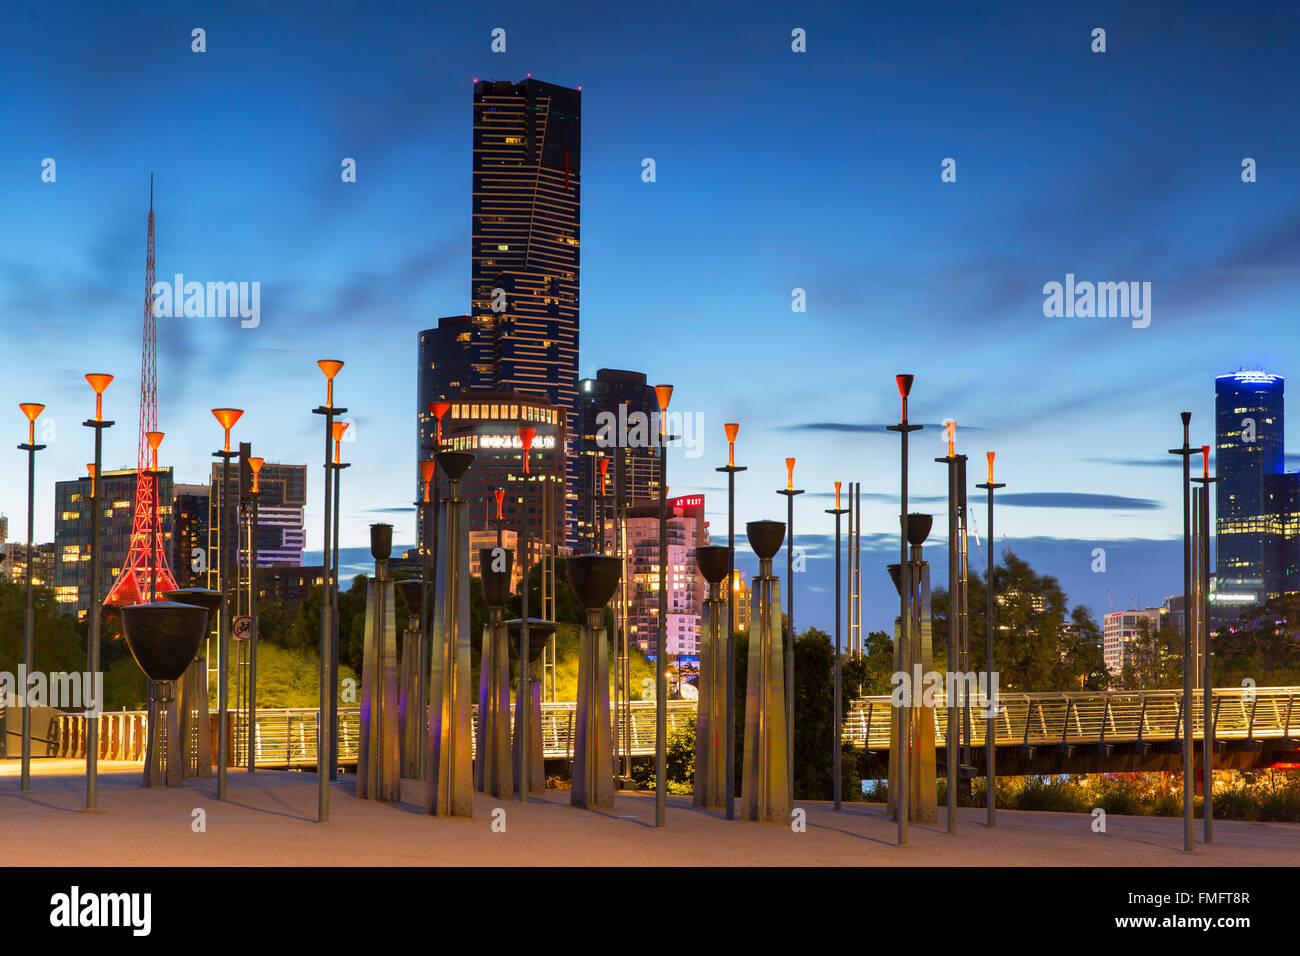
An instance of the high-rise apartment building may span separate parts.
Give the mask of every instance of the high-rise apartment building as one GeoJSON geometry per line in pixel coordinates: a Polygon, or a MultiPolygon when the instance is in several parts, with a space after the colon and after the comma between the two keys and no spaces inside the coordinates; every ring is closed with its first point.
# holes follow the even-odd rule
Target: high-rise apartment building
{"type": "Polygon", "coordinates": [[[208,583],[207,570],[208,525],[210,510],[210,486],[203,484],[176,484],[174,491],[173,525],[174,529],[171,565],[173,576],[179,588],[206,587],[208,583]]]}
{"type": "MultiPolygon", "coordinates": [[[[259,473],[258,536],[258,566],[264,568],[280,566],[291,567],[302,566],[305,543],[305,513],[307,478],[307,466],[266,462],[259,473]]],[[[222,516],[222,531],[226,534],[234,534],[236,515],[235,505],[240,493],[237,462],[231,461],[228,501],[231,505],[222,516]]],[[[216,490],[209,503],[208,529],[216,529],[223,463],[212,462],[211,487],[216,490]]],[[[217,535],[209,533],[208,568],[216,568],[217,535]]],[[[241,540],[240,547],[247,548],[247,540],[241,540]]],[[[245,485],[251,484],[251,478],[246,474],[245,485]]],[[[346,496],[347,486],[345,481],[343,488],[346,496]]]]}
{"type": "MultiPolygon", "coordinates": [[[[667,606],[665,644],[669,657],[698,656],[702,608],[707,586],[697,569],[694,548],[709,543],[707,523],[703,520],[703,496],[689,496],[669,501],[669,516],[665,528],[667,606]]],[[[658,652],[658,626],[659,578],[662,566],[659,551],[659,512],[657,504],[644,504],[630,508],[627,521],[627,542],[631,591],[628,611],[630,639],[652,658],[658,652]]],[[[613,545],[612,531],[609,544],[613,545]]]]}
{"type": "Polygon", "coordinates": [[[1106,614],[1103,621],[1103,657],[1106,668],[1111,674],[1118,674],[1126,664],[1137,663],[1138,659],[1135,643],[1146,628],[1152,635],[1167,623],[1167,608],[1147,608],[1140,610],[1119,611],[1106,614]]]}

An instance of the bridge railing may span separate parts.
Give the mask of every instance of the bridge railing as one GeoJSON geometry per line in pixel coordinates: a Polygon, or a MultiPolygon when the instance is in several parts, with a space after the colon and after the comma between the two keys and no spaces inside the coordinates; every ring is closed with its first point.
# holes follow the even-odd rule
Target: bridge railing
{"type": "MultiPolygon", "coordinates": [[[[1028,746],[1163,742],[1181,739],[1183,733],[1182,694],[1180,690],[1040,693],[1003,693],[998,695],[994,742],[999,746],[1028,746]]],[[[1214,740],[1245,741],[1300,738],[1300,687],[1214,688],[1211,699],[1211,727],[1214,740]]],[[[846,741],[875,750],[888,750],[891,718],[898,715],[887,695],[852,700],[844,734],[846,741]]],[[[984,747],[987,715],[985,695],[971,694],[969,706],[972,717],[970,735],[971,746],[984,747]]],[[[946,695],[936,694],[935,719],[935,746],[944,747],[947,729],[946,695]]],[[[1201,735],[1203,724],[1203,694],[1195,690],[1190,724],[1193,735],[1201,735]]]]}

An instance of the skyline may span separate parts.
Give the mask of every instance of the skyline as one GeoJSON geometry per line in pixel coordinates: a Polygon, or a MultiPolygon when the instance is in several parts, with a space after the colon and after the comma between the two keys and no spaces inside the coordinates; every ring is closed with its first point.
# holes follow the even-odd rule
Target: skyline
{"type": "MultiPolygon", "coordinates": [[[[139,34],[95,12],[39,30],[40,11],[6,12],[0,75],[10,142],[0,199],[9,219],[0,273],[5,345],[31,355],[3,386],[19,441],[18,401],[44,401],[57,435],[37,460],[37,541],[53,539],[53,483],[85,473],[89,370],[118,376],[106,396],[105,468],[134,455],[148,172],[157,171],[158,276],[263,283],[259,328],[219,319],[159,319],[160,460],[181,482],[204,479],[220,434],[207,409],[226,404],[249,409],[233,435],[269,460],[308,465],[307,548],[320,549],[320,464],[311,407],[322,399],[316,358],[344,358],[338,398],[355,420],[343,495],[343,546],[362,547],[370,521],[393,520],[396,543],[414,543],[412,435],[417,333],[463,307],[470,224],[468,126],[474,77],[533,76],[584,89],[583,378],[603,367],[633,369],[675,386],[674,407],[703,417],[701,457],[669,456],[670,494],[704,492],[713,534],[725,537],[723,421],[738,421],[737,562],[751,574],[744,521],[783,516],[784,457],[796,456],[796,537],[817,547],[798,582],[797,625],[831,628],[833,523],[820,512],[835,480],[864,482],[864,628],[886,628],[893,593],[882,560],[896,547],[897,443],[882,427],[898,416],[894,372],[916,373],[911,417],[930,426],[913,439],[911,501],[942,512],[941,420],[954,417],[973,480],[983,480],[982,452],[997,451],[998,537],[1101,616],[1107,586],[1118,609],[1178,593],[1178,484],[1164,451],[1178,440],[1178,411],[1192,410],[1192,444],[1214,444],[1213,377],[1243,366],[1292,373],[1280,346],[1300,283],[1295,112],[1280,83],[1295,23],[1244,23],[1197,3],[1183,22],[1107,4],[1088,20],[1036,11],[996,28],[956,11],[939,23],[897,11],[794,14],[761,4],[738,37],[720,14],[694,13],[698,31],[636,20],[654,68],[612,43],[633,21],[605,10],[576,35],[522,10],[485,16],[456,12],[433,56],[425,32],[394,30],[394,15],[357,9],[346,23],[296,23],[297,43],[284,38],[286,12],[207,11],[208,53],[191,54],[186,14],[160,15],[139,34]],[[1046,318],[1043,285],[1066,279],[1152,282],[1149,328],[1114,319],[1046,318]],[[839,89],[856,75],[877,84],[867,130],[841,124],[839,89]],[[706,83],[708,55],[743,69],[758,94],[750,100],[706,83]],[[195,115],[196,136],[122,138],[159,117],[195,115]],[[331,74],[326,59],[371,53],[381,34],[388,50],[360,76],[331,74]],[[1084,135],[1049,108],[1052,99],[1094,112],[1084,135]],[[203,367],[224,349],[244,363],[202,383],[203,367]],[[1050,91],[1011,83],[1051,61],[1050,91]],[[1093,19],[1108,29],[1108,53],[1087,50],[1093,19]],[[151,57],[108,59],[131,35],[151,57]],[[790,52],[790,27],[808,29],[808,54],[790,52]],[[1108,574],[1089,573],[1092,547],[1107,548],[1108,574]],[[508,53],[489,53],[492,27],[508,29],[508,53]],[[1259,182],[1240,182],[1243,156],[1259,161],[1259,182]],[[342,158],[357,158],[357,183],[338,181],[342,158]],[[40,160],[57,158],[58,181],[41,183],[40,160]],[[939,181],[943,158],[957,157],[957,183],[939,181]],[[858,62],[865,36],[889,53],[858,62]],[[808,312],[791,313],[792,289],[806,289],[808,312]],[[1078,368],[1035,365],[1056,355],[1078,359],[1078,368]],[[656,159],[657,182],[640,180],[645,157],[656,159]],[[258,136],[224,136],[246,118],[258,136]],[[92,346],[92,356],[68,349],[69,335],[92,346]],[[75,82],[85,59],[98,83],[75,82]],[[668,48],[696,52],[666,66],[668,48]],[[416,88],[415,103],[391,94],[416,88]]],[[[25,538],[23,460],[16,452],[0,460],[11,539],[25,538]]],[[[926,548],[940,585],[943,548],[926,548]]]]}

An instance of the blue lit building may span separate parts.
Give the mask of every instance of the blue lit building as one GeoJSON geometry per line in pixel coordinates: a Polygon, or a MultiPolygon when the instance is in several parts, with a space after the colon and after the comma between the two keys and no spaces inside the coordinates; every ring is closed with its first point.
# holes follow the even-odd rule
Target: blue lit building
{"type": "Polygon", "coordinates": [[[1296,578],[1300,544],[1296,516],[1300,503],[1300,476],[1286,473],[1284,455],[1284,378],[1261,371],[1241,371],[1216,377],[1216,577],[1212,595],[1218,618],[1233,617],[1241,607],[1299,588],[1296,578]]]}

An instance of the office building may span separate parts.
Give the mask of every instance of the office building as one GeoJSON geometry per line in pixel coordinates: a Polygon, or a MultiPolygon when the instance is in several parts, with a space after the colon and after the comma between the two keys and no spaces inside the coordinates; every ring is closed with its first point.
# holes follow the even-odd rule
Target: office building
{"type": "Polygon", "coordinates": [[[173,529],[173,547],[170,564],[178,588],[207,587],[208,529],[210,502],[210,486],[203,484],[189,484],[177,483],[174,490],[173,529]]]}
{"type": "MultiPolygon", "coordinates": [[[[305,515],[307,476],[307,466],[265,462],[259,474],[258,537],[258,568],[302,566],[305,543],[305,515]]],[[[212,462],[211,487],[216,489],[216,495],[210,497],[208,522],[209,534],[208,568],[216,568],[217,535],[210,532],[216,529],[221,482],[222,462],[212,462]]],[[[222,528],[226,534],[233,534],[236,518],[235,504],[240,494],[238,460],[233,460],[230,469],[230,486],[227,499],[231,506],[222,517],[222,528]]],[[[251,484],[251,475],[244,474],[245,491],[251,484]]],[[[239,546],[247,549],[247,530],[239,546]]],[[[347,494],[346,480],[343,484],[343,494],[347,494]]]]}
{"type": "MultiPolygon", "coordinates": [[[[55,483],[55,561],[53,578],[56,599],[64,613],[75,613],[79,619],[85,617],[90,604],[90,583],[89,570],[91,535],[90,522],[91,478],[87,476],[55,483]]],[[[102,471],[100,491],[102,510],[100,525],[100,595],[105,597],[120,574],[129,552],[137,481],[136,468],[102,471]]],[[[173,479],[172,468],[159,469],[158,495],[164,550],[173,554],[173,479]]]]}
{"type": "MultiPolygon", "coordinates": [[[[437,328],[420,333],[418,416],[420,449],[432,442],[432,421],[425,408],[428,402],[457,398],[463,392],[510,392],[538,397],[561,410],[566,442],[576,433],[580,246],[581,92],[528,78],[519,82],[475,81],[473,95],[472,220],[470,315],[441,319],[437,328]]],[[[576,491],[569,491],[563,501],[570,516],[564,542],[576,547],[576,491]]],[[[561,449],[572,470],[566,474],[566,489],[577,488],[573,448],[561,449]]]]}
{"type": "Polygon", "coordinates": [[[1296,536],[1297,478],[1284,472],[1284,381],[1281,376],[1254,370],[1216,376],[1216,515],[1215,580],[1211,595],[1217,620],[1235,617],[1243,607],[1298,588],[1295,580],[1300,538],[1296,536]]]}
{"type": "Polygon", "coordinates": [[[1108,671],[1117,675],[1125,665],[1138,663],[1138,650],[1134,645],[1144,629],[1149,629],[1149,633],[1154,634],[1167,624],[1168,609],[1162,607],[1114,612],[1104,615],[1103,632],[1103,659],[1108,671]]]}
{"type": "Polygon", "coordinates": [[[599,459],[608,459],[604,504],[607,521],[613,521],[619,500],[629,506],[658,500],[662,466],[656,441],[658,405],[654,390],[643,373],[617,369],[599,369],[595,378],[583,379],[579,384],[578,398],[577,477],[577,525],[579,545],[586,550],[597,537],[593,526],[597,496],[600,491],[599,459]]]}

